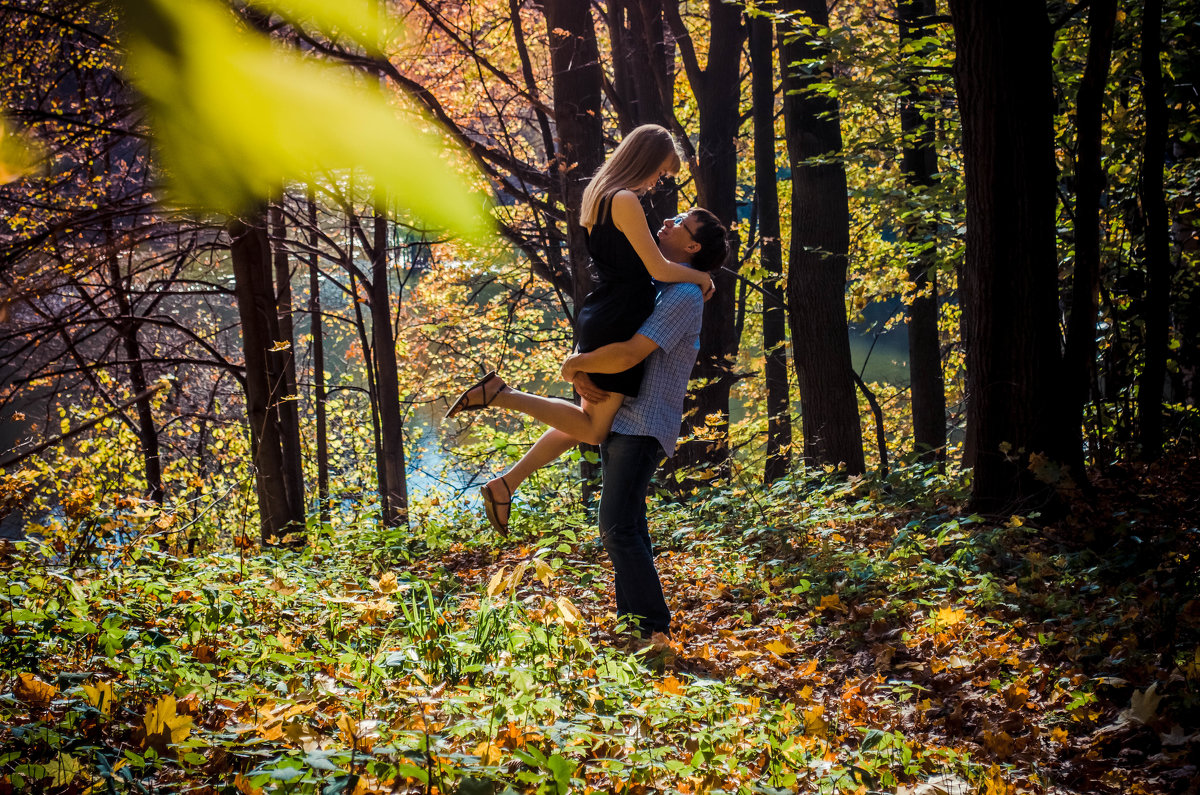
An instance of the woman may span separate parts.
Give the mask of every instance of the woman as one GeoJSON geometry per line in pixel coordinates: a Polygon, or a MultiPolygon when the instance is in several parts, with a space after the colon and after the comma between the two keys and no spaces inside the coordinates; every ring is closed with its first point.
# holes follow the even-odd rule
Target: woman
{"type": "MultiPolygon", "coordinates": [[[[577,313],[576,326],[579,351],[585,352],[632,337],[654,309],[655,281],[696,283],[707,299],[714,289],[709,273],[670,261],[660,252],[638,197],[654,187],[665,176],[677,174],[682,159],[672,134],[658,125],[642,125],[629,134],[592,178],[583,194],[580,221],[585,230],[597,284],[577,313]]],[[[513,493],[530,473],[553,460],[578,441],[597,444],[605,438],[625,395],[636,396],[644,368],[639,364],[618,374],[592,374],[594,385],[610,394],[599,403],[584,399],[580,405],[511,390],[493,371],[463,393],[452,405],[445,417],[494,405],[502,392],[507,395],[500,407],[518,409],[553,427],[511,469],[481,486],[481,493],[490,524],[499,532],[506,534],[513,493]]]]}

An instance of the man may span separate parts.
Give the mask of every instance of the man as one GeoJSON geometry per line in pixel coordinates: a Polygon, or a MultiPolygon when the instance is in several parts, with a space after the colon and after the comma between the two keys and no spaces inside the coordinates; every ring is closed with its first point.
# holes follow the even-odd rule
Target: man
{"type": "MultiPolygon", "coordinates": [[[[627,398],[617,413],[607,438],[601,444],[603,483],[599,512],[600,537],[613,565],[618,615],[631,619],[644,638],[670,631],[670,615],[654,563],[654,553],[648,529],[646,500],[650,481],[663,455],[672,456],[679,435],[689,377],[697,358],[704,300],[698,286],[685,283],[659,284],[654,312],[631,339],[567,357],[562,366],[562,375],[583,397],[599,403],[607,396],[590,381],[586,373],[616,373],[646,359],[646,370],[637,398],[627,398]]],[[[728,257],[726,230],[708,210],[693,209],[665,222],[657,235],[660,248],[667,258],[701,270],[715,271],[728,257]]]]}

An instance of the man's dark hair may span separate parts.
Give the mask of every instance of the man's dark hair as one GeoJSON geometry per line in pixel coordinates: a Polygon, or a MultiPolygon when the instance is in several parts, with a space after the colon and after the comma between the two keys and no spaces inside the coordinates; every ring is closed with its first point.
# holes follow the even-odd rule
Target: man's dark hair
{"type": "Polygon", "coordinates": [[[725,263],[729,253],[727,230],[713,213],[703,208],[694,208],[690,214],[699,221],[693,233],[693,237],[700,247],[693,255],[690,264],[695,269],[707,272],[715,271],[725,263]]]}

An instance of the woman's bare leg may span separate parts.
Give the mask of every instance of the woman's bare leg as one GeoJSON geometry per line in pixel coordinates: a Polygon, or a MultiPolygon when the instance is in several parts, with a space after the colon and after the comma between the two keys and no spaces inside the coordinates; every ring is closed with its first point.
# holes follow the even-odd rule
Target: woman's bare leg
{"type": "Polygon", "coordinates": [[[564,400],[546,397],[509,388],[497,393],[490,403],[490,407],[518,411],[565,433],[572,438],[585,443],[598,444],[606,438],[616,413],[623,401],[623,395],[612,392],[604,402],[595,403],[585,400],[579,405],[564,400]]]}
{"type": "MultiPolygon", "coordinates": [[[[624,397],[618,394],[610,395],[609,399],[599,404],[593,404],[584,399],[582,406],[520,392],[507,390],[496,397],[491,406],[522,411],[549,424],[549,419],[506,404],[502,399],[517,395],[517,401],[560,421],[565,417],[570,417],[567,422],[573,424],[583,421],[592,438],[605,438],[624,397]],[[566,405],[575,410],[569,414],[552,407],[548,413],[542,401],[566,405]],[[536,398],[539,402],[530,404],[525,398],[536,398]]],[[[497,501],[501,521],[507,523],[510,506],[501,504],[506,501],[511,502],[513,494],[532,473],[556,459],[572,447],[580,443],[578,438],[555,426],[544,433],[525,455],[502,475],[487,482],[485,486],[497,501]]]]}

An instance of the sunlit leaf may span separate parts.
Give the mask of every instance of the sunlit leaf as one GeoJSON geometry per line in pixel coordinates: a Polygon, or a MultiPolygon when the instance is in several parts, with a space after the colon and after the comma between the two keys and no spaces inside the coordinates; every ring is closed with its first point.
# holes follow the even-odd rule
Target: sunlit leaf
{"type": "Polygon", "coordinates": [[[94,685],[82,684],[86,702],[97,709],[105,716],[109,716],[112,712],[113,696],[113,686],[111,681],[99,681],[94,685]]]}
{"type": "Polygon", "coordinates": [[[0,184],[5,184],[21,178],[35,170],[38,159],[35,149],[26,141],[11,130],[7,121],[0,115],[0,184]]]}
{"type": "Polygon", "coordinates": [[[42,707],[48,706],[50,702],[58,693],[58,688],[43,681],[33,674],[28,672],[22,672],[18,676],[14,689],[14,695],[20,700],[32,705],[42,707]]]}
{"type": "Polygon", "coordinates": [[[387,98],[373,80],[286,51],[259,35],[240,29],[229,11],[211,0],[178,3],[167,0],[125,0],[126,14],[130,24],[128,71],[148,104],[159,154],[178,202],[222,212],[235,212],[252,206],[256,200],[278,193],[286,182],[315,179],[333,170],[356,169],[370,178],[377,192],[432,225],[481,241],[487,234],[486,200],[472,193],[467,179],[432,124],[412,107],[402,109],[387,98]]]}
{"type": "Polygon", "coordinates": [[[371,52],[379,52],[384,30],[383,10],[375,0],[341,0],[332,3],[325,0],[251,0],[250,4],[265,11],[277,13],[297,25],[313,29],[334,37],[343,36],[350,38],[371,52]]]}
{"type": "Polygon", "coordinates": [[[165,695],[148,707],[143,720],[144,734],[143,746],[149,748],[153,747],[161,753],[170,746],[183,742],[191,733],[193,726],[192,720],[189,716],[176,714],[176,698],[172,695],[165,695]]]}

